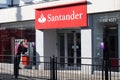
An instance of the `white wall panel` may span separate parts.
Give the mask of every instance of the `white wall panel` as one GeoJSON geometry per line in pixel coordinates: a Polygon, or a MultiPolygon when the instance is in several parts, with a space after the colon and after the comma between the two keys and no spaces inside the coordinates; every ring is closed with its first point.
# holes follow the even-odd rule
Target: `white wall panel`
{"type": "Polygon", "coordinates": [[[88,13],[95,13],[102,12],[111,11],[120,10],[120,0],[87,0],[88,4],[87,3],[88,7],[87,5],[88,13]]]}
{"type": "MultiPolygon", "coordinates": [[[[92,56],[92,38],[91,40],[92,36],[91,37],[92,33],[91,35],[91,29],[84,29],[82,30],[81,31],[81,58],[82,56],[81,60],[81,64],[92,64],[92,58],[91,60],[92,56]],[[86,59],[85,60],[85,58],[86,58],[86,59]],[[88,58],[90,59],[87,59],[88,58]]],[[[87,70],[89,75],[90,73],[91,75],[92,66],[87,66],[81,65],[81,71],[85,72],[83,71],[86,70],[87,70]]]]}
{"type": "Polygon", "coordinates": [[[55,57],[56,54],[57,45],[56,47],[57,36],[56,38],[57,34],[56,36],[56,30],[44,30],[44,56],[45,56],[49,57],[54,55],[55,57]]]}
{"type": "Polygon", "coordinates": [[[36,31],[36,44],[37,42],[36,47],[36,61],[39,63],[36,63],[36,67],[39,69],[43,69],[44,67],[45,66],[41,63],[38,62],[43,62],[44,60],[44,58],[39,56],[44,56],[44,35],[43,31],[37,30],[36,31]]]}
{"type": "MultiPolygon", "coordinates": [[[[91,37],[92,39],[92,34],[91,29],[85,29],[81,30],[81,57],[87,57],[92,58],[92,41],[91,37]]],[[[86,60],[82,62],[82,64],[85,63],[83,64],[91,63],[91,60],[86,60]],[[88,62],[85,62],[86,61],[88,62]]]]}

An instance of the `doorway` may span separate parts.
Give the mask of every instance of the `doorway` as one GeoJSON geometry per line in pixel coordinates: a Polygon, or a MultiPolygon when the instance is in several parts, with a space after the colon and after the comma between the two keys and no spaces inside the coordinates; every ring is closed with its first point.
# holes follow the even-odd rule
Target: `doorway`
{"type": "Polygon", "coordinates": [[[81,55],[81,39],[80,30],[78,31],[67,31],[60,33],[59,34],[59,39],[58,37],[59,45],[59,55],[60,59],[59,60],[61,64],[60,66],[65,67],[80,67],[81,65],[81,57],[80,59],[81,55]],[[66,63],[68,64],[65,64],[66,63]]]}
{"type": "Polygon", "coordinates": [[[112,68],[110,69],[113,71],[118,71],[118,66],[117,68],[118,64],[118,25],[110,26],[108,26],[108,25],[104,27],[104,31],[103,38],[104,36],[103,40],[105,44],[106,49],[105,47],[104,52],[104,57],[103,55],[104,59],[109,58],[110,60],[110,62],[109,63],[112,68]]]}

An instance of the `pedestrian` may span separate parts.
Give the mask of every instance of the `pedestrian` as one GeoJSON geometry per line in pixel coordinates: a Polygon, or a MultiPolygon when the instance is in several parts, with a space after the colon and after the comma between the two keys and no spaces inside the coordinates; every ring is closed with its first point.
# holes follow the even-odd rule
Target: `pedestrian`
{"type": "Polygon", "coordinates": [[[22,40],[18,46],[17,53],[17,59],[19,67],[20,70],[20,64],[21,54],[25,53],[24,52],[24,49],[23,42],[22,40]]]}

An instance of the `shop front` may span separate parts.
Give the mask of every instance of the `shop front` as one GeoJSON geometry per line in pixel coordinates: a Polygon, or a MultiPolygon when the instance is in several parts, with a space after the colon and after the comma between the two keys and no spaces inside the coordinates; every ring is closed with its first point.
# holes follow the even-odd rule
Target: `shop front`
{"type": "MultiPolygon", "coordinates": [[[[93,30],[93,34],[94,38],[93,36],[94,45],[93,49],[94,55],[93,53],[94,57],[106,59],[107,58],[111,59],[110,60],[110,65],[113,66],[118,66],[119,65],[120,51],[119,47],[120,45],[120,36],[119,38],[120,32],[120,15],[119,17],[120,13],[118,12],[113,12],[109,13],[97,14],[93,16],[94,23],[93,23],[94,25],[93,30]],[[104,43],[104,48],[102,48],[101,43],[104,43]]],[[[119,71],[120,69],[117,67],[111,70],[115,71],[119,71]]],[[[101,61],[93,61],[97,64],[101,64],[101,61]]]]}
{"type": "Polygon", "coordinates": [[[28,55],[31,55],[32,57],[33,53],[33,48],[31,46],[34,41],[35,44],[35,35],[34,22],[32,21],[27,21],[25,22],[18,22],[8,23],[4,23],[0,25],[0,45],[1,43],[0,50],[0,62],[9,63],[13,63],[14,61],[14,57],[16,54],[15,50],[16,44],[17,42],[19,45],[20,41],[20,40],[25,39],[29,40],[28,41],[29,47],[28,55]]]}
{"type": "MultiPolygon", "coordinates": [[[[82,63],[90,63],[93,61],[89,60],[81,60],[80,57],[92,57],[91,50],[91,30],[87,23],[88,22],[87,15],[87,7],[86,2],[83,3],[79,2],[81,3],[76,3],[64,5],[51,7],[46,8],[36,9],[35,28],[36,26],[36,50],[38,55],[41,56],[46,56],[48,57],[53,56],[53,55],[58,57],[59,59],[58,61],[61,63],[69,63],[67,64],[62,64],[59,66],[64,67],[78,67],[80,68],[82,63]],[[78,64],[76,65],[71,65],[73,64],[78,64]]],[[[42,59],[37,58],[37,61],[47,61],[47,59],[40,58],[42,59]]],[[[40,69],[41,67],[43,68],[39,63],[38,66],[40,69]]]]}

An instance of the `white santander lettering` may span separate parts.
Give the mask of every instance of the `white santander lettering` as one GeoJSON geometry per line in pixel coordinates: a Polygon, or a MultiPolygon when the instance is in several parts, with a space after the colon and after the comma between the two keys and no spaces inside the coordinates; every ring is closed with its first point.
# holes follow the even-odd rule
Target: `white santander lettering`
{"type": "Polygon", "coordinates": [[[75,13],[75,11],[71,11],[73,12],[70,14],[63,15],[59,14],[61,15],[56,15],[48,14],[47,18],[49,19],[47,20],[48,22],[59,21],[69,20],[73,20],[82,19],[83,13],[75,13]]]}

